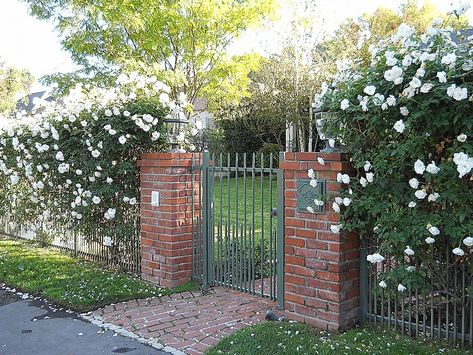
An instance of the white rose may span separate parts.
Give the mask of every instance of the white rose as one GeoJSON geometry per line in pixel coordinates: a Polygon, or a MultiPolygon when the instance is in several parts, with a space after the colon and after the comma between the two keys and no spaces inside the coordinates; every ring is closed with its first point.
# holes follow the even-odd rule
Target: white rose
{"type": "Polygon", "coordinates": [[[464,239],[463,238],[463,242],[466,246],[471,247],[473,246],[473,237],[468,237],[464,239]]]}
{"type": "Polygon", "coordinates": [[[315,179],[316,175],[315,177],[315,173],[313,169],[309,169],[308,172],[308,177],[311,179],[315,179]]]}
{"type": "Polygon", "coordinates": [[[126,143],[127,140],[125,136],[121,135],[123,136],[120,136],[118,140],[121,145],[122,143],[122,145],[126,143]]]}
{"type": "Polygon", "coordinates": [[[402,284],[398,284],[398,287],[397,288],[399,292],[403,292],[406,291],[407,288],[403,285],[402,284]]]}
{"type": "Polygon", "coordinates": [[[318,156],[317,160],[320,165],[325,165],[325,162],[323,158],[319,157],[318,156]]]}
{"type": "Polygon", "coordinates": [[[422,161],[418,159],[415,163],[414,165],[414,169],[416,173],[422,175],[424,173],[425,169],[425,165],[422,161]]]}
{"type": "Polygon", "coordinates": [[[309,185],[310,183],[310,186],[315,188],[316,187],[318,183],[316,179],[311,179],[309,185]]]}
{"type": "Polygon", "coordinates": [[[405,126],[403,120],[401,120],[403,119],[399,120],[394,124],[393,128],[399,133],[403,133],[405,129],[405,126]]]}
{"type": "Polygon", "coordinates": [[[387,285],[385,281],[381,281],[380,283],[379,281],[379,286],[382,288],[386,288],[387,286],[387,285]]]}
{"type": "Polygon", "coordinates": [[[465,252],[460,248],[454,248],[452,251],[452,253],[458,256],[464,256],[465,254],[465,252]]]}
{"type": "Polygon", "coordinates": [[[440,230],[436,227],[434,226],[432,226],[428,228],[428,231],[434,236],[436,236],[440,234],[440,230]]]}
{"type": "Polygon", "coordinates": [[[420,199],[424,199],[427,195],[428,194],[424,191],[426,190],[417,190],[415,193],[416,198],[420,199]]]}
{"type": "Polygon", "coordinates": [[[372,173],[366,173],[366,178],[369,183],[373,183],[374,179],[374,174],[372,173]]]}
{"type": "Polygon", "coordinates": [[[429,244],[433,244],[435,241],[435,239],[431,237],[427,237],[425,240],[426,243],[429,244]]]}
{"type": "Polygon", "coordinates": [[[341,110],[346,110],[349,106],[349,101],[347,99],[343,99],[341,102],[340,106],[341,110]]]}
{"type": "Polygon", "coordinates": [[[417,189],[419,185],[419,181],[415,178],[413,178],[409,180],[409,184],[413,189],[417,189]]]}
{"type": "Polygon", "coordinates": [[[404,251],[405,254],[409,256],[412,256],[416,253],[409,247],[411,246],[407,246],[405,250],[404,251]]]}
{"type": "Polygon", "coordinates": [[[340,212],[340,208],[339,203],[338,205],[335,201],[334,203],[333,201],[332,208],[334,212],[338,213],[340,212]]]}
{"type": "Polygon", "coordinates": [[[370,86],[365,87],[364,92],[365,93],[370,96],[374,95],[376,91],[376,87],[372,85],[368,85],[370,86]]]}
{"type": "Polygon", "coordinates": [[[95,204],[99,204],[101,202],[101,198],[97,196],[95,196],[92,198],[92,202],[95,204]]]}
{"type": "Polygon", "coordinates": [[[457,139],[458,141],[463,143],[464,142],[467,140],[467,135],[463,134],[461,134],[457,136],[457,139]]]}
{"type": "Polygon", "coordinates": [[[410,201],[412,202],[409,202],[408,206],[409,208],[413,208],[416,207],[416,202],[410,201]]]}
{"type": "Polygon", "coordinates": [[[331,224],[330,229],[333,233],[339,233],[341,229],[341,226],[339,225],[332,225],[331,224]]]}
{"type": "Polygon", "coordinates": [[[402,106],[400,109],[400,113],[404,116],[408,116],[409,112],[410,111],[406,108],[408,107],[402,106]]]}
{"type": "Polygon", "coordinates": [[[432,174],[437,174],[440,170],[441,169],[437,167],[433,161],[432,163],[428,164],[426,168],[426,171],[432,174]]]}

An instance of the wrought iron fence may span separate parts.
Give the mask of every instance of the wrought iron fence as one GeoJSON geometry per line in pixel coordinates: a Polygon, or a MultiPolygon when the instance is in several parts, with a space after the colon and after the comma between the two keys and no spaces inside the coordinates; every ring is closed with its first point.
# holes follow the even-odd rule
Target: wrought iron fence
{"type": "Polygon", "coordinates": [[[13,238],[38,242],[41,246],[45,246],[68,252],[75,256],[101,263],[108,267],[115,268],[135,275],[140,277],[141,271],[141,261],[139,223],[135,226],[133,234],[125,241],[118,242],[116,241],[110,246],[104,245],[104,236],[98,234],[89,236],[85,236],[77,232],[60,225],[51,225],[42,227],[40,232],[32,230],[31,226],[18,223],[10,216],[0,217],[0,234],[13,238]]]}
{"type": "Polygon", "coordinates": [[[360,280],[361,300],[361,319],[397,330],[411,336],[422,336],[463,345],[473,345],[473,256],[459,257],[451,253],[451,249],[446,245],[436,250],[432,249],[432,254],[430,258],[422,259],[419,255],[410,260],[406,257],[385,256],[385,260],[381,263],[371,264],[366,261],[366,255],[375,252],[374,248],[361,249],[361,276],[360,280]],[[407,276],[401,276],[396,272],[400,267],[405,269],[410,268],[407,276]],[[401,277],[405,277],[401,284],[407,288],[401,292],[398,288],[401,277]]]}

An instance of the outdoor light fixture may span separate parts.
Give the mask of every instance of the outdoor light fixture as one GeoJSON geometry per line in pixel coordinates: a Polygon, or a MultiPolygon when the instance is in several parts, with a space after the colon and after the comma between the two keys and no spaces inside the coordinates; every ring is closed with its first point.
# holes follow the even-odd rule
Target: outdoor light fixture
{"type": "Polygon", "coordinates": [[[315,112],[315,123],[317,131],[319,137],[324,143],[324,148],[320,151],[326,153],[336,152],[340,151],[340,149],[334,146],[330,146],[330,140],[334,139],[332,135],[328,131],[324,130],[324,119],[330,114],[327,112],[317,111],[319,112],[315,112]]]}
{"type": "Polygon", "coordinates": [[[184,128],[189,122],[184,112],[173,112],[167,116],[164,121],[167,126],[167,131],[169,136],[169,140],[171,145],[171,152],[184,152],[181,145],[184,139],[184,128]]]}

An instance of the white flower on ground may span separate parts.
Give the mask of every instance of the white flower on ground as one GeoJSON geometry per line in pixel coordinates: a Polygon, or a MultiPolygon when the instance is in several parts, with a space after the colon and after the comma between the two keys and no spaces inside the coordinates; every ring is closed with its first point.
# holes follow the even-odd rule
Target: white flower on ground
{"type": "Polygon", "coordinates": [[[415,163],[414,166],[414,171],[418,174],[422,175],[424,173],[425,169],[425,165],[422,161],[418,159],[415,163]]]}
{"type": "Polygon", "coordinates": [[[397,288],[399,292],[403,292],[406,291],[407,288],[403,285],[402,284],[398,284],[398,287],[397,288]]]}
{"type": "Polygon", "coordinates": [[[428,201],[430,202],[434,202],[440,197],[439,193],[433,192],[435,193],[431,193],[428,197],[428,201]]]}
{"type": "Polygon", "coordinates": [[[368,85],[370,86],[366,86],[363,91],[365,91],[363,92],[370,96],[374,95],[376,91],[376,87],[372,85],[368,85]]]}
{"type": "Polygon", "coordinates": [[[101,202],[101,198],[97,196],[95,196],[92,198],[92,202],[95,204],[99,204],[101,202]]]}
{"type": "Polygon", "coordinates": [[[367,261],[368,261],[374,264],[375,263],[384,261],[386,259],[383,256],[378,253],[373,253],[375,254],[367,255],[367,261]]]}
{"type": "Polygon", "coordinates": [[[310,183],[310,186],[315,188],[316,187],[318,183],[316,179],[311,179],[309,185],[310,183]]]}
{"type": "Polygon", "coordinates": [[[332,225],[330,226],[330,230],[334,233],[339,233],[341,229],[341,225],[340,224],[338,225],[332,225]]]}
{"type": "Polygon", "coordinates": [[[112,208],[110,208],[105,212],[104,217],[108,220],[110,220],[114,218],[116,213],[116,210],[112,208]]]}
{"type": "Polygon", "coordinates": [[[408,206],[409,208],[413,208],[416,207],[417,203],[416,205],[416,202],[410,201],[412,202],[409,202],[408,206]]]}
{"type": "Polygon", "coordinates": [[[440,170],[441,169],[437,167],[435,163],[436,162],[431,162],[433,163],[428,164],[426,168],[426,171],[432,174],[437,174],[440,170]]]}
{"type": "Polygon", "coordinates": [[[464,88],[458,87],[454,84],[451,85],[451,86],[447,88],[447,95],[453,98],[458,101],[464,100],[468,98],[468,92],[467,88],[464,88]]]}
{"type": "Polygon", "coordinates": [[[315,173],[313,169],[309,169],[308,172],[308,177],[311,179],[315,179],[316,175],[315,177],[315,173]]]}
{"type": "Polygon", "coordinates": [[[403,116],[407,116],[409,113],[409,109],[408,111],[407,107],[403,106],[400,108],[400,112],[403,116]]]}
{"type": "Polygon", "coordinates": [[[457,140],[462,143],[464,143],[467,139],[467,135],[463,134],[461,134],[457,136],[457,140]]]}
{"type": "Polygon", "coordinates": [[[386,282],[385,281],[381,281],[380,283],[379,281],[379,287],[384,288],[388,287],[387,286],[386,282]]]}
{"type": "Polygon", "coordinates": [[[337,202],[333,202],[332,207],[333,211],[337,213],[341,212],[340,211],[340,207],[338,203],[337,202]]]}
{"type": "Polygon", "coordinates": [[[314,209],[312,208],[314,207],[308,206],[306,208],[308,212],[313,213],[315,213],[314,209]]]}
{"type": "Polygon", "coordinates": [[[349,100],[345,99],[344,98],[341,102],[340,106],[341,110],[346,110],[349,106],[349,100]]]}
{"type": "Polygon", "coordinates": [[[368,181],[363,177],[360,178],[360,184],[363,186],[361,187],[366,187],[368,185],[368,181]]]}
{"type": "Polygon", "coordinates": [[[121,135],[123,136],[120,136],[118,140],[121,145],[122,143],[122,145],[126,143],[127,140],[125,136],[121,135]]]}
{"type": "Polygon", "coordinates": [[[405,254],[409,256],[412,256],[416,253],[409,247],[411,246],[407,246],[405,250],[404,251],[405,254]]]}
{"type": "Polygon", "coordinates": [[[403,120],[401,120],[403,119],[399,120],[395,123],[393,127],[395,131],[396,130],[399,133],[403,133],[405,129],[405,126],[403,120]]]}
{"type": "Polygon", "coordinates": [[[325,162],[323,158],[319,157],[318,156],[317,160],[320,165],[325,165],[325,162]]]}
{"type": "Polygon", "coordinates": [[[374,179],[374,173],[373,173],[369,172],[371,173],[366,173],[366,179],[369,183],[373,183],[374,179]]]}
{"type": "Polygon", "coordinates": [[[417,189],[419,185],[419,181],[415,178],[411,178],[409,181],[409,185],[414,189],[417,189]]]}
{"type": "Polygon", "coordinates": [[[435,241],[435,239],[431,237],[427,237],[425,240],[426,243],[429,244],[433,244],[435,241]]]}
{"type": "Polygon", "coordinates": [[[443,71],[441,72],[437,72],[437,77],[440,83],[446,83],[447,81],[447,76],[445,72],[443,71]]]}
{"type": "Polygon", "coordinates": [[[111,237],[109,236],[105,236],[103,239],[103,245],[107,247],[111,247],[113,246],[113,242],[111,237]]]}
{"type": "Polygon", "coordinates": [[[452,253],[458,256],[464,256],[465,254],[465,253],[462,249],[457,247],[458,248],[454,248],[452,251],[452,253]]]}
{"type": "Polygon", "coordinates": [[[473,245],[473,237],[465,237],[467,238],[463,239],[463,244],[464,244],[469,247],[472,247],[473,245]]]}
{"type": "Polygon", "coordinates": [[[417,190],[415,193],[416,198],[420,199],[424,199],[427,195],[426,191],[424,190],[417,190]]]}
{"type": "Polygon", "coordinates": [[[430,226],[428,229],[429,232],[434,236],[436,236],[440,234],[440,230],[436,227],[434,226],[430,226]]]}

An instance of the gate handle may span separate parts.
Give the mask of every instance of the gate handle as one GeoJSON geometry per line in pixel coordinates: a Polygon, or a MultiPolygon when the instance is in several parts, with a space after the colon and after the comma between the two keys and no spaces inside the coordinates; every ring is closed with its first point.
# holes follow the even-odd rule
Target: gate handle
{"type": "Polygon", "coordinates": [[[277,217],[278,215],[277,208],[272,208],[271,213],[270,211],[270,216],[273,217],[277,217]]]}

